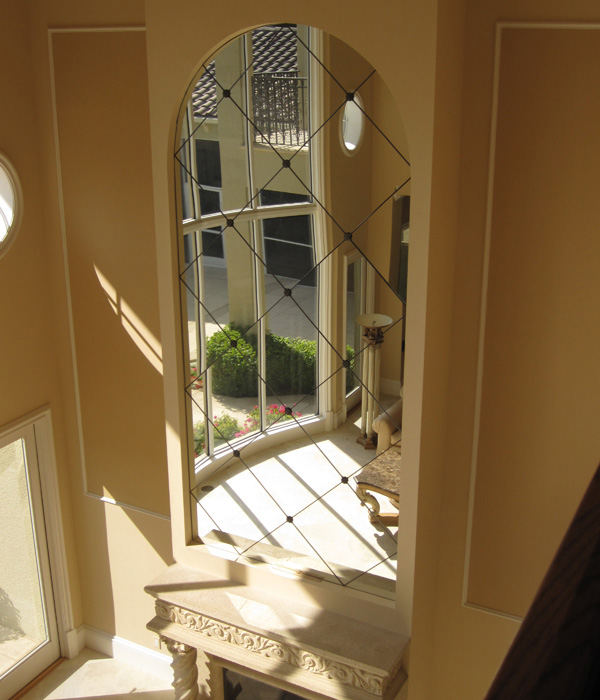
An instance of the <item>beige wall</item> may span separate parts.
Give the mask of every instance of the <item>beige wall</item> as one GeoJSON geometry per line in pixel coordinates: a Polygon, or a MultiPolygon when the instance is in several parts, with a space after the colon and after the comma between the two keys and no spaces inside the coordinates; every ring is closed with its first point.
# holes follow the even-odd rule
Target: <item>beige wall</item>
{"type": "Polygon", "coordinates": [[[66,251],[69,278],[87,486],[90,492],[163,514],[168,514],[168,501],[163,430],[162,389],[162,361],[156,285],[156,260],[153,230],[145,44],[144,32],[56,32],[51,37],[53,58],[66,251]]]}
{"type": "Polygon", "coordinates": [[[42,178],[38,135],[37,106],[33,86],[37,67],[33,58],[27,4],[3,2],[0,6],[0,56],[4,69],[0,77],[2,104],[0,111],[0,148],[12,162],[21,180],[24,202],[22,224],[14,243],[5,256],[0,259],[0,334],[0,425],[5,425],[45,405],[51,405],[57,446],[58,481],[60,485],[69,569],[69,579],[72,587],[74,615],[78,625],[82,620],[74,530],[71,511],[69,465],[67,459],[61,398],[62,390],[57,362],[60,339],[53,321],[52,284],[48,264],[50,249],[43,208],[45,194],[42,178]]]}
{"type": "MultiPolygon", "coordinates": [[[[427,540],[440,546],[437,568],[437,591],[430,600],[435,600],[429,685],[419,670],[422,656],[413,671],[433,696],[482,697],[518,625],[510,617],[523,615],[598,461],[600,446],[592,426],[598,423],[598,402],[581,387],[597,388],[598,375],[593,358],[597,323],[598,277],[590,275],[590,261],[599,253],[593,239],[594,202],[584,194],[599,175],[587,158],[597,159],[592,110],[576,106],[597,78],[593,60],[583,61],[567,47],[585,40],[563,35],[563,30],[512,30],[500,54],[500,92],[497,110],[493,103],[495,21],[598,20],[597,6],[583,1],[567,7],[559,3],[469,2],[463,28],[444,3],[444,24],[457,40],[439,45],[438,100],[448,117],[439,121],[439,150],[446,158],[459,157],[453,151],[460,145],[457,209],[450,200],[433,202],[432,215],[446,218],[445,227],[457,223],[456,253],[451,257],[454,275],[446,450],[443,465],[439,464],[439,535],[417,541],[421,549],[427,540]],[[484,285],[487,294],[480,422],[476,414],[481,293],[487,231],[491,234],[489,278],[484,285]],[[488,203],[491,121],[499,119],[495,145],[494,186],[488,203]],[[461,141],[448,141],[452,120],[460,118],[462,109],[461,141]],[[448,79],[460,76],[453,65],[463,59],[462,84],[448,79]],[[561,90],[567,83],[574,102],[562,101],[561,90]],[[551,193],[560,193],[560,209],[553,209],[551,193]],[[575,228],[565,221],[568,211],[577,221],[575,228]],[[468,539],[471,512],[473,516],[471,546],[468,539]],[[471,473],[478,429],[479,446],[471,473]],[[473,510],[468,502],[473,487],[473,510]]],[[[441,166],[438,173],[456,179],[450,168],[441,166]]],[[[421,509],[425,521],[433,522],[433,511],[421,509]]],[[[591,34],[581,51],[590,51],[591,34]]]]}
{"type": "Polygon", "coordinates": [[[154,239],[149,183],[149,142],[144,33],[136,34],[138,42],[121,41],[132,33],[58,33],[49,41],[48,27],[89,28],[143,25],[143,3],[30,2],[0,4],[0,52],[6,69],[0,78],[3,105],[0,114],[0,147],[15,164],[23,184],[25,207],[21,232],[6,256],[0,260],[2,339],[0,370],[0,424],[6,423],[46,404],[51,406],[75,625],[87,624],[153,648],[152,636],[144,629],[153,609],[142,587],[172,560],[165,461],[154,239]],[[124,506],[102,503],[98,496],[119,500],[124,506]],[[81,433],[88,495],[84,494],[81,433]],[[50,51],[56,49],[56,71],[52,70],[50,51]],[[76,350],[73,355],[70,321],[71,312],[76,350]]]}
{"type": "Polygon", "coordinates": [[[598,429],[598,398],[600,391],[597,348],[600,341],[600,240],[597,234],[600,204],[595,194],[600,160],[600,134],[591,116],[600,108],[600,79],[593,67],[600,57],[600,27],[595,30],[506,28],[502,33],[487,308],[484,345],[482,403],[468,599],[474,603],[516,615],[523,615],[596,467],[600,453],[600,435],[598,429]]]}
{"type": "MultiPolygon", "coordinates": [[[[399,613],[407,626],[412,615],[410,700],[482,697],[519,624],[511,617],[524,612],[598,459],[595,355],[599,290],[592,264],[599,254],[592,224],[598,217],[588,183],[597,182],[594,108],[568,109],[596,86],[597,36],[559,30],[513,30],[502,54],[499,109],[493,107],[495,21],[599,20],[597,2],[522,1],[382,0],[376,14],[369,3],[307,0],[284,19],[323,28],[356,49],[379,72],[402,116],[410,149],[412,179],[410,309],[407,343],[400,551],[399,613]],[[487,231],[491,235],[480,409],[477,397],[480,317],[487,231]],[[498,121],[492,206],[488,209],[489,146],[492,123],[498,121]],[[547,77],[549,61],[570,98],[562,104],[547,77]],[[477,430],[480,436],[471,479],[477,430]]],[[[171,560],[170,534],[181,543],[188,525],[181,517],[171,527],[166,515],[163,418],[171,435],[167,453],[172,465],[182,464],[177,429],[184,424],[181,400],[174,388],[181,371],[175,317],[173,180],[171,159],[176,116],[188,83],[203,59],[230,36],[250,26],[281,19],[281,2],[203,4],[196,2],[89,2],[33,0],[0,4],[0,54],[3,60],[0,146],[20,172],[26,203],[21,233],[0,264],[2,342],[0,368],[2,425],[48,402],[53,408],[58,467],[76,620],[151,646],[144,626],[152,611],[141,587],[171,560]],[[106,285],[115,289],[158,344],[164,365],[160,375],[112,307],[106,285]],[[104,57],[96,69],[107,91],[148,79],[148,97],[140,84],[136,100],[118,105],[91,93],[84,69],[96,55],[104,57]],[[63,35],[56,43],[58,75],[50,69],[48,28],[145,25],[147,33],[63,35]],[[104,503],[84,493],[69,309],[74,329],[88,489],[150,512],[104,503]],[[131,147],[143,172],[133,185],[129,164],[117,156],[131,147]],[[89,137],[95,164],[80,160],[89,137]],[[53,79],[57,94],[58,136],[54,133],[53,79]],[[167,387],[165,413],[158,397],[164,380],[167,387]],[[127,274],[140,247],[146,258],[127,274]],[[101,246],[95,226],[108,231],[101,246]],[[95,329],[86,304],[99,322],[95,329]]],[[[181,507],[176,479],[171,484],[172,509],[181,507]]]]}

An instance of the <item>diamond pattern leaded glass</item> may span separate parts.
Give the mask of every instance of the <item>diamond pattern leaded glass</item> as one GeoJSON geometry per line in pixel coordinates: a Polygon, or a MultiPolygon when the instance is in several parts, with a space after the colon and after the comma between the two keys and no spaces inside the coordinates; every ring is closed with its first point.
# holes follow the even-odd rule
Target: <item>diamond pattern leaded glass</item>
{"type": "Polygon", "coordinates": [[[229,44],[204,65],[182,119],[180,145],[174,154],[181,179],[183,233],[180,273],[186,358],[193,496],[198,537],[217,552],[242,561],[263,561],[383,595],[394,589],[397,530],[376,517],[357,495],[355,477],[376,455],[356,443],[358,429],[352,417],[334,432],[314,434],[311,428],[319,416],[334,412],[352,389],[372,395],[359,372],[364,347],[357,344],[353,317],[342,334],[343,295],[348,295],[346,307],[356,314],[368,296],[395,321],[384,331],[386,353],[381,370],[400,377],[404,302],[393,289],[394,201],[409,192],[410,166],[402,152],[403,132],[388,93],[372,67],[342,43],[327,36],[329,65],[311,47],[309,29],[293,25],[275,25],[254,30],[229,44]],[[359,93],[366,125],[360,146],[349,159],[337,142],[344,105],[359,93]],[[313,174],[317,162],[327,162],[328,185],[324,186],[313,174]],[[342,289],[344,255],[355,262],[350,282],[342,289]],[[290,426],[298,428],[292,439],[281,442],[290,426]],[[266,434],[280,436],[276,446],[264,439],[266,434]]]}

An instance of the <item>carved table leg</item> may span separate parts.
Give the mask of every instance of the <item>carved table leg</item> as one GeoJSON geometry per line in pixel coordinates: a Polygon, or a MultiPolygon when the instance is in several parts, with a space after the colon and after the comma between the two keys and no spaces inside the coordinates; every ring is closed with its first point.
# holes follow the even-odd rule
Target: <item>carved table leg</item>
{"type": "Polygon", "coordinates": [[[198,683],[198,671],[196,663],[197,656],[197,652],[195,648],[163,636],[161,636],[161,640],[167,647],[172,656],[172,661],[171,666],[174,673],[174,679],[172,684],[175,690],[175,700],[198,700],[199,696],[198,683]]]}
{"type": "Polygon", "coordinates": [[[369,493],[362,487],[358,486],[356,489],[356,492],[362,503],[368,507],[370,511],[370,518],[371,522],[376,521],[378,516],[380,512],[380,505],[377,499],[373,495],[369,493]]]}

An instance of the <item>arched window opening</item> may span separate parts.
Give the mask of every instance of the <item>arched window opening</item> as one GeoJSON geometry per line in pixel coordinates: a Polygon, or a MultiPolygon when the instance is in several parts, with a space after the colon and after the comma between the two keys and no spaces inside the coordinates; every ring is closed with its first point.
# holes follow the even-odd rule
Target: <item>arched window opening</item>
{"type": "Polygon", "coordinates": [[[17,232],[20,222],[22,214],[22,194],[19,179],[15,170],[10,161],[0,152],[0,256],[5,252],[11,244],[17,232]]]}
{"type": "Polygon", "coordinates": [[[401,390],[405,304],[396,282],[402,262],[394,252],[394,201],[409,194],[410,170],[402,125],[386,87],[370,65],[342,42],[303,26],[284,24],[257,28],[233,40],[205,63],[181,112],[176,164],[180,185],[180,270],[193,525],[196,538],[223,556],[246,562],[269,562],[290,570],[391,598],[395,587],[396,525],[379,513],[382,492],[367,494],[360,485],[361,469],[386,461],[399,467],[399,443],[366,450],[359,406],[368,405],[400,431],[399,411],[387,409],[398,403],[401,390]],[[366,313],[386,314],[392,320],[377,342],[377,362],[367,371],[368,347],[356,318],[366,313]],[[353,144],[354,158],[347,160],[336,131],[344,112],[362,125],[346,134],[353,144]]]}

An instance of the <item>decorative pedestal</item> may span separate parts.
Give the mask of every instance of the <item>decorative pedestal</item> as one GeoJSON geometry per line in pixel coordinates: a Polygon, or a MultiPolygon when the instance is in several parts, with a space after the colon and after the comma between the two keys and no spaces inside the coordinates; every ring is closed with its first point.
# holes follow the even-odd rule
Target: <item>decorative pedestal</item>
{"type": "Polygon", "coordinates": [[[391,317],[381,314],[364,314],[357,317],[356,322],[364,328],[363,339],[362,364],[361,378],[362,384],[361,423],[361,434],[356,440],[367,449],[376,449],[377,436],[372,426],[379,410],[380,359],[381,345],[384,339],[383,328],[390,325],[393,321],[391,317]]]}
{"type": "Polygon", "coordinates": [[[172,684],[175,690],[175,700],[197,700],[199,696],[198,686],[197,653],[196,648],[161,635],[160,638],[161,642],[165,644],[173,659],[171,665],[174,675],[174,680],[172,684]]]}
{"type": "Polygon", "coordinates": [[[147,627],[162,637],[173,654],[174,684],[177,700],[194,700],[198,697],[194,670],[196,649],[201,650],[212,662],[308,698],[322,697],[358,700],[395,700],[407,677],[400,666],[408,639],[402,635],[316,608],[299,606],[275,595],[175,565],[145,588],[156,600],[156,615],[147,627]]]}

